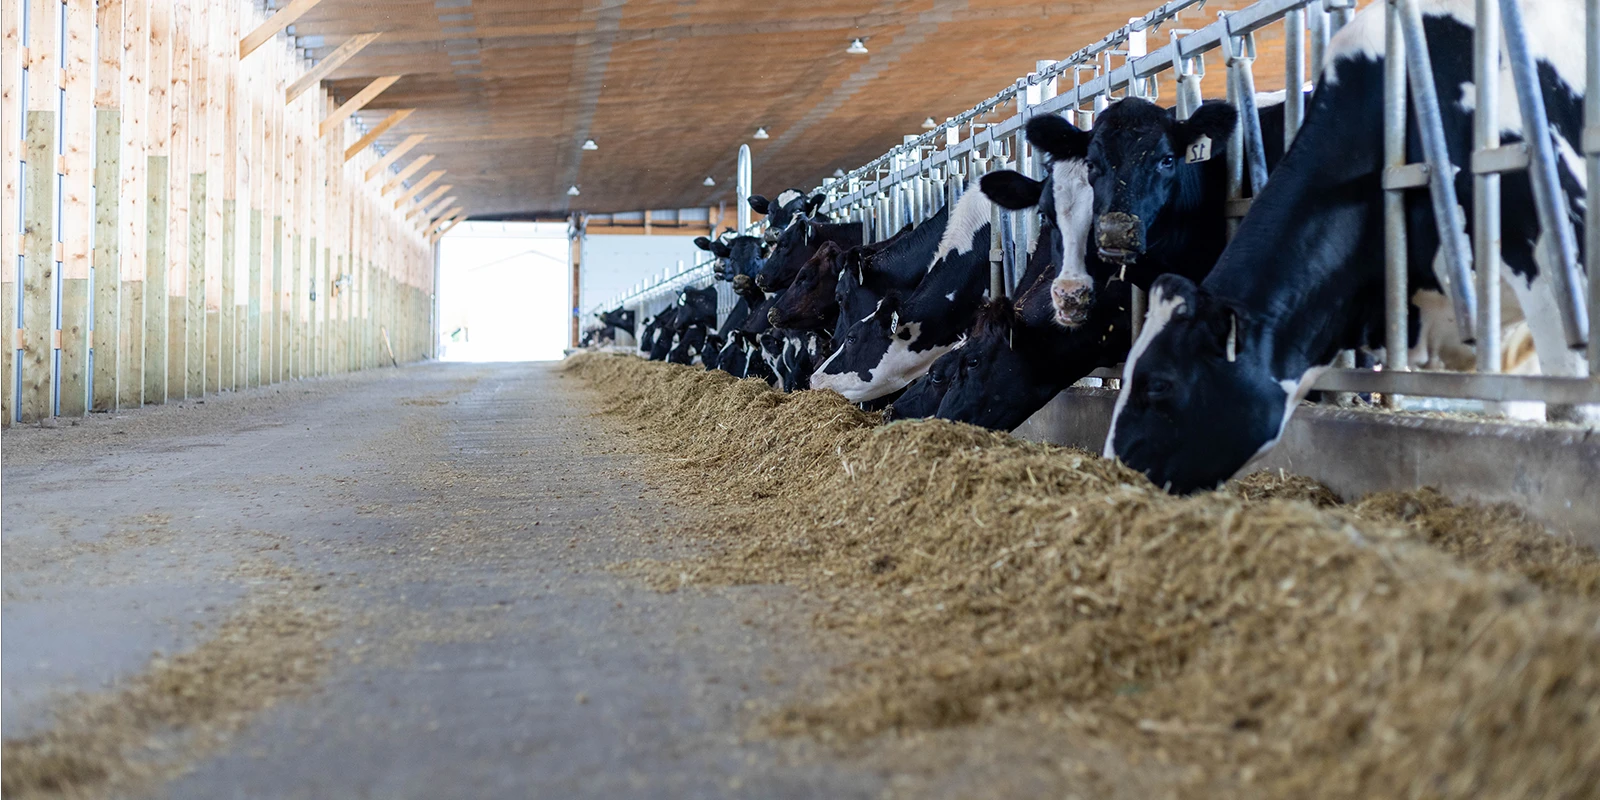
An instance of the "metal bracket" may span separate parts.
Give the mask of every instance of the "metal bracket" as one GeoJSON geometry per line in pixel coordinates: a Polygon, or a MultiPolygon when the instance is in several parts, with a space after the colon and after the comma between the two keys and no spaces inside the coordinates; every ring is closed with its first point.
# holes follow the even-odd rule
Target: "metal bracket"
{"type": "Polygon", "coordinates": [[[1393,191],[1427,187],[1431,171],[1426,163],[1413,163],[1402,166],[1389,167],[1384,170],[1382,182],[1383,189],[1393,191]]]}
{"type": "Polygon", "coordinates": [[[1471,171],[1475,174],[1494,174],[1526,170],[1530,162],[1529,151],[1525,143],[1518,142],[1494,148],[1475,151],[1471,158],[1471,171]]]}

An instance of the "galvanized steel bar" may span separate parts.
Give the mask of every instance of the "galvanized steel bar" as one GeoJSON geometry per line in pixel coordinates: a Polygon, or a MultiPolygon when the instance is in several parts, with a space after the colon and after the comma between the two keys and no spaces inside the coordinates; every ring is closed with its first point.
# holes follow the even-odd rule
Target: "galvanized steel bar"
{"type": "Polygon", "coordinates": [[[1429,192],[1440,242],[1439,246],[1450,285],[1448,291],[1451,298],[1461,339],[1469,343],[1474,340],[1474,323],[1476,319],[1476,294],[1471,271],[1471,246],[1466,237],[1462,215],[1454,188],[1454,168],[1450,160],[1418,0],[1400,0],[1397,12],[1404,38],[1405,57],[1417,127],[1428,172],[1429,192]]]}
{"type": "MultiPolygon", "coordinates": [[[[1600,0],[1586,0],[1585,34],[1587,63],[1587,90],[1585,96],[1585,134],[1582,138],[1589,191],[1594,193],[1600,185],[1600,92],[1595,89],[1600,86],[1600,0]]],[[[1600,209],[1592,197],[1586,205],[1585,243],[1586,269],[1589,292],[1589,321],[1591,336],[1595,330],[1600,329],[1600,209]]],[[[1600,345],[1590,342],[1587,352],[1590,378],[1600,382],[1600,345]]]]}
{"type": "Polygon", "coordinates": [[[1563,205],[1554,152],[1540,84],[1518,0],[1500,0],[1505,52],[1511,71],[1524,127],[1523,133],[1530,153],[1529,171],[1531,175],[1540,227],[1552,246],[1547,250],[1559,263],[1549,265],[1550,276],[1568,345],[1573,348],[1583,347],[1588,340],[1589,328],[1582,278],[1578,270],[1576,242],[1563,205]]]}
{"type": "MultiPolygon", "coordinates": [[[[1404,189],[1385,187],[1383,200],[1385,249],[1385,344],[1384,368],[1389,372],[1405,372],[1408,368],[1408,318],[1409,314],[1407,240],[1404,189]]],[[[1406,108],[1407,104],[1405,40],[1401,32],[1399,0],[1387,0],[1386,18],[1383,129],[1385,171],[1407,164],[1406,139],[1406,108]]],[[[1387,405],[1397,407],[1397,398],[1386,396],[1387,405]]]]}
{"type": "Polygon", "coordinates": [[[738,228],[741,234],[745,233],[752,223],[751,210],[748,200],[752,193],[752,176],[750,147],[746,144],[742,144],[739,149],[738,154],[736,186],[736,195],[738,228]]]}
{"type": "Polygon", "coordinates": [[[1303,8],[1288,12],[1284,17],[1285,33],[1285,116],[1284,143],[1285,151],[1290,146],[1303,121],[1305,109],[1304,86],[1306,79],[1305,55],[1306,35],[1305,23],[1307,10],[1303,8]]]}
{"type": "MultiPolygon", "coordinates": [[[[1499,289],[1501,266],[1501,176],[1494,171],[1473,174],[1473,251],[1478,303],[1477,310],[1476,367],[1479,374],[1499,373],[1501,366],[1500,294],[1499,289]]],[[[1476,0],[1476,20],[1473,59],[1473,81],[1476,88],[1473,140],[1474,152],[1484,152],[1500,146],[1499,103],[1499,70],[1500,32],[1498,0],[1476,0]]]]}

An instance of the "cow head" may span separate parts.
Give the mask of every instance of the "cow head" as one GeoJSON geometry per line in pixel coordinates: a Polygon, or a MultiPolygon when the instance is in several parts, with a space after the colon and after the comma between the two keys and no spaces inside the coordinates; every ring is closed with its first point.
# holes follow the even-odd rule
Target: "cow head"
{"type": "Polygon", "coordinates": [[[950,380],[956,369],[956,364],[961,355],[960,346],[934,360],[928,372],[908,385],[905,390],[883,413],[886,422],[908,419],[920,419],[931,418],[937,414],[941,402],[950,384],[950,380]]]}
{"type": "Polygon", "coordinates": [[[1111,263],[1127,265],[1137,262],[1151,241],[1161,235],[1161,227],[1174,222],[1162,219],[1162,209],[1174,205],[1182,192],[1199,192],[1199,166],[1185,162],[1186,150],[1204,136],[1220,148],[1236,123],[1237,113],[1233,106],[1222,102],[1205,103],[1186,120],[1178,121],[1173,112],[1136,97],[1116,102],[1097,118],[1087,151],[1088,177],[1094,191],[1094,235],[1099,257],[1111,263]]]}
{"type": "Polygon", "coordinates": [[[1309,381],[1281,381],[1272,377],[1268,347],[1255,324],[1237,308],[1214,297],[1185,278],[1168,273],[1153,283],[1144,327],[1129,352],[1104,452],[1145,473],[1155,484],[1178,494],[1210,489],[1225,481],[1254,456],[1274,443],[1309,381]]]}
{"type": "Polygon", "coordinates": [[[751,275],[739,274],[732,277],[731,285],[735,294],[745,301],[748,306],[753,309],[765,301],[766,295],[755,283],[751,275]]]}
{"type": "Polygon", "coordinates": [[[901,297],[893,291],[881,299],[873,312],[862,319],[849,322],[835,334],[835,351],[818,369],[812,377],[812,388],[834,390],[852,402],[870,401],[899,390],[924,372],[931,356],[936,357],[939,353],[925,354],[913,351],[919,331],[919,323],[900,321],[901,297]]]}
{"type": "Polygon", "coordinates": [[[765,235],[766,241],[773,244],[781,232],[791,226],[796,220],[813,216],[827,198],[819,193],[808,198],[798,189],[788,189],[778,195],[776,199],[771,200],[759,195],[752,195],[747,202],[755,212],[766,217],[768,226],[765,235]]]}
{"type": "Polygon", "coordinates": [[[714,286],[708,286],[701,289],[687,289],[680,293],[674,319],[674,327],[682,331],[692,325],[715,326],[716,314],[717,294],[714,286]]]}
{"type": "Polygon", "coordinates": [[[939,418],[965,422],[993,429],[1008,430],[1025,420],[1038,406],[1022,395],[1027,388],[1038,383],[1029,376],[1030,364],[1012,345],[1013,330],[1018,325],[1015,308],[1009,299],[1001,297],[985,304],[962,346],[940,357],[947,362],[948,383],[936,413],[939,418]]]}
{"type": "Polygon", "coordinates": [[[767,252],[767,246],[760,237],[748,236],[735,236],[730,238],[710,239],[706,237],[698,237],[693,241],[696,247],[711,253],[718,258],[713,271],[716,280],[729,280],[738,275],[754,275],[760,268],[767,252]]]}
{"type": "Polygon", "coordinates": [[[841,260],[846,251],[834,242],[825,242],[800,270],[780,300],[772,306],[768,313],[770,323],[776,327],[809,330],[821,330],[835,323],[838,310],[836,295],[841,260]]]}
{"type": "Polygon", "coordinates": [[[1035,181],[1010,170],[995,171],[984,176],[979,187],[994,202],[1013,211],[1037,207],[1040,221],[1037,248],[1048,248],[1047,256],[1056,267],[1050,274],[1049,302],[1055,308],[1055,323],[1070,330],[1084,324],[1094,301],[1094,282],[1087,268],[1087,242],[1093,217],[1094,195],[1088,179],[1088,169],[1083,159],[1089,147],[1090,136],[1058,116],[1048,115],[1032,119],[1027,126],[1027,136],[1032,145],[1049,156],[1050,174],[1045,181],[1035,181]]]}

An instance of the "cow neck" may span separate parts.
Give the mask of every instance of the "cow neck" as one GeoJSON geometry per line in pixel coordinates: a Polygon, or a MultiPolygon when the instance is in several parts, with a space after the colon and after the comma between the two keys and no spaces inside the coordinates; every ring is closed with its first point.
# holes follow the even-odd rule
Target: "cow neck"
{"type": "Polygon", "coordinates": [[[1382,62],[1363,56],[1336,61],[1337,80],[1325,80],[1308,108],[1304,126],[1203,286],[1215,299],[1244,311],[1251,336],[1266,345],[1276,379],[1299,378],[1307,369],[1328,364],[1339,349],[1360,345],[1362,331],[1381,316],[1383,271],[1380,167],[1382,62]]]}

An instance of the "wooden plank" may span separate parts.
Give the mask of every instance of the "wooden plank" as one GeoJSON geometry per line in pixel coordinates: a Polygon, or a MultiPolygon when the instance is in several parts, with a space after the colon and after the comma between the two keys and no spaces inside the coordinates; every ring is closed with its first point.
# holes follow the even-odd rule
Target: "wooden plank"
{"type": "Polygon", "coordinates": [[[188,299],[190,190],[192,183],[189,167],[189,135],[192,65],[192,0],[170,0],[172,19],[171,51],[170,126],[168,158],[167,278],[166,383],[168,398],[187,398],[188,299]]]}
{"type": "Polygon", "coordinates": [[[381,36],[381,32],[358,34],[348,39],[335,50],[290,84],[285,91],[285,103],[292,102],[308,89],[319,84],[321,80],[355,56],[363,49],[381,36]]]}
{"type": "Polygon", "coordinates": [[[400,79],[403,75],[389,75],[377,78],[331,113],[318,124],[317,137],[322,137],[339,126],[354,113],[362,109],[380,94],[400,79]]]}
{"type": "MultiPolygon", "coordinates": [[[[286,149],[286,107],[280,104],[271,104],[268,109],[271,118],[270,155],[271,171],[266,209],[266,213],[270,220],[270,236],[266,246],[270,271],[266,287],[270,294],[270,301],[263,310],[268,314],[265,344],[268,352],[263,365],[264,373],[263,384],[282,381],[284,304],[283,259],[283,243],[284,156],[286,149]]],[[[279,53],[275,80],[281,84],[289,73],[289,53],[279,53]]]]}
{"type": "Polygon", "coordinates": [[[122,408],[139,407],[143,402],[144,374],[144,284],[147,270],[148,210],[148,131],[150,127],[150,100],[148,95],[150,44],[149,29],[151,0],[123,0],[121,111],[120,133],[121,137],[119,205],[121,301],[117,344],[119,351],[118,406],[122,408]]]}
{"type": "Polygon", "coordinates": [[[57,269],[56,245],[57,124],[59,36],[59,0],[31,0],[31,21],[27,46],[28,87],[23,137],[25,176],[22,213],[23,230],[20,328],[23,332],[20,360],[21,388],[17,401],[18,417],[23,422],[40,420],[53,415],[56,385],[53,340],[57,269]]]}
{"type": "Polygon", "coordinates": [[[241,60],[249,55],[316,5],[322,0],[292,0],[289,4],[279,10],[240,40],[238,56],[241,60]]]}
{"type": "Polygon", "coordinates": [[[445,174],[445,170],[437,170],[430,173],[411,187],[395,201],[391,210],[397,210],[421,191],[429,186],[440,177],[445,174]]]}
{"type": "Polygon", "coordinates": [[[150,6],[148,80],[149,97],[146,205],[146,269],[144,285],[143,380],[144,403],[149,404],[165,403],[167,398],[168,268],[168,247],[170,204],[170,170],[172,70],[172,26],[173,8],[169,0],[154,0],[150,6]]]}
{"type": "Polygon", "coordinates": [[[390,167],[394,162],[428,138],[428,134],[412,134],[387,153],[374,164],[368,167],[363,174],[363,180],[369,181],[390,167]]]}
{"type": "Polygon", "coordinates": [[[404,219],[408,221],[418,214],[422,212],[447,192],[454,187],[452,184],[443,184],[437,187],[426,196],[416,202],[406,213],[404,219]]]}
{"type": "Polygon", "coordinates": [[[430,154],[419,157],[405,167],[385,184],[380,191],[380,195],[386,195],[433,160],[436,157],[430,154]]]}
{"type": "Polygon", "coordinates": [[[452,195],[437,202],[425,215],[423,219],[422,231],[424,231],[445,212],[449,210],[456,204],[459,197],[452,195]]]}
{"type": "Polygon", "coordinates": [[[413,114],[417,110],[414,108],[396,110],[372,128],[354,144],[344,150],[344,161],[349,162],[375,142],[381,136],[389,130],[413,114]]]}
{"type": "Polygon", "coordinates": [[[120,181],[121,153],[120,149],[122,40],[123,11],[122,0],[100,0],[96,7],[99,64],[96,69],[95,110],[95,135],[93,288],[94,292],[92,406],[97,411],[114,411],[118,407],[120,307],[121,293],[118,190],[120,181]]]}
{"type": "MultiPolygon", "coordinates": [[[[15,416],[14,394],[17,381],[15,335],[19,322],[17,315],[17,265],[21,256],[21,179],[23,138],[12,134],[14,121],[22,118],[22,81],[8,78],[0,81],[0,120],[5,120],[6,133],[0,135],[0,425],[11,426],[15,416]]],[[[21,76],[25,62],[20,13],[0,13],[0,75],[21,76]]]]}
{"type": "Polygon", "coordinates": [[[63,243],[60,308],[59,411],[64,416],[83,416],[89,411],[91,326],[90,313],[91,252],[90,247],[93,224],[93,185],[95,164],[91,149],[95,128],[94,87],[91,63],[93,57],[95,12],[93,0],[67,0],[64,47],[65,65],[62,71],[62,154],[61,236],[63,243]]]}
{"type": "Polygon", "coordinates": [[[229,70],[237,63],[231,46],[238,38],[233,28],[227,4],[218,4],[211,9],[208,16],[209,60],[206,77],[206,149],[205,182],[206,212],[204,268],[204,393],[216,393],[222,390],[223,328],[229,322],[222,300],[222,282],[225,258],[223,227],[226,211],[224,204],[225,161],[231,158],[231,144],[226,135],[226,114],[229,70]]]}
{"type": "Polygon", "coordinates": [[[207,326],[206,293],[207,230],[209,219],[207,174],[209,169],[208,139],[210,124],[209,72],[212,60],[210,27],[211,3],[197,2],[192,6],[190,32],[191,49],[190,112],[188,131],[189,188],[188,251],[187,275],[184,378],[186,397],[199,397],[205,394],[205,367],[207,326]]]}
{"type": "MultiPolygon", "coordinates": [[[[224,158],[222,164],[222,229],[218,340],[219,390],[236,390],[239,386],[241,315],[238,308],[241,291],[240,271],[243,264],[240,254],[240,196],[248,197],[247,190],[240,192],[248,173],[246,158],[248,151],[248,122],[241,123],[241,112],[248,110],[248,95],[237,58],[224,58],[225,82],[222,93],[224,158]]],[[[242,26],[239,3],[225,3],[222,7],[226,18],[223,29],[226,36],[236,38],[242,26]]]]}

